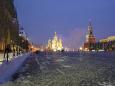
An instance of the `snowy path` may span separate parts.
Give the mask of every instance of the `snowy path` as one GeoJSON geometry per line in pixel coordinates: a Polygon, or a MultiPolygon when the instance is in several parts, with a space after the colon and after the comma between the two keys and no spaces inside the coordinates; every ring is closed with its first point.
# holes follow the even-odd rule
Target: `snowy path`
{"type": "Polygon", "coordinates": [[[22,56],[17,56],[19,57],[15,58],[7,63],[8,62],[4,62],[1,66],[0,64],[0,83],[3,83],[8,81],[12,78],[11,77],[18,69],[26,59],[28,56],[29,58],[29,54],[26,54],[22,56]]]}
{"type": "MultiPolygon", "coordinates": [[[[0,65],[3,63],[4,59],[4,54],[3,53],[1,54],[0,52],[0,65]]],[[[12,60],[14,58],[13,53],[9,53],[9,60],[12,60]]],[[[16,55],[16,57],[17,57],[17,56],[16,55]]]]}

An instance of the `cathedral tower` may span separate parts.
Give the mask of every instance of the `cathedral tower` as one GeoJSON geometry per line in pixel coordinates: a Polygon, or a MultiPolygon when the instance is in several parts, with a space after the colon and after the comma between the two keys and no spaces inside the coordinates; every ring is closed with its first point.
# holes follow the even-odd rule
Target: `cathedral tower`
{"type": "Polygon", "coordinates": [[[63,49],[62,39],[59,39],[56,32],[55,31],[53,39],[49,39],[48,41],[48,45],[47,46],[48,50],[55,51],[62,51],[63,49]]]}

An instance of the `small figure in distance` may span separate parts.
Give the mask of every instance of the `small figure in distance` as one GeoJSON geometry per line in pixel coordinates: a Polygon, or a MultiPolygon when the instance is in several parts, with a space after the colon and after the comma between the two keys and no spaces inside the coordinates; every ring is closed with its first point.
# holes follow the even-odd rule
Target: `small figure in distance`
{"type": "Polygon", "coordinates": [[[42,52],[38,50],[34,52],[36,53],[34,54],[40,54],[42,52]]]}
{"type": "Polygon", "coordinates": [[[11,52],[11,48],[10,44],[8,44],[5,46],[4,57],[8,63],[9,60],[9,53],[11,52]]]}

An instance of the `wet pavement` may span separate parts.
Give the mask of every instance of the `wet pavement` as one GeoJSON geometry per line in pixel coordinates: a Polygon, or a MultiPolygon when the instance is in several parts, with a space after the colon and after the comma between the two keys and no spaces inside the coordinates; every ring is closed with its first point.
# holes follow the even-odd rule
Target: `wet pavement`
{"type": "MultiPolygon", "coordinates": [[[[102,56],[102,54],[88,54],[73,52],[74,53],[70,52],[68,53],[44,53],[34,54],[29,57],[24,63],[23,65],[16,73],[12,78],[12,81],[9,83],[13,86],[35,86],[115,86],[115,60],[113,52],[111,55],[109,54],[105,56],[102,56]]],[[[10,86],[9,84],[8,86],[10,86]]]]}

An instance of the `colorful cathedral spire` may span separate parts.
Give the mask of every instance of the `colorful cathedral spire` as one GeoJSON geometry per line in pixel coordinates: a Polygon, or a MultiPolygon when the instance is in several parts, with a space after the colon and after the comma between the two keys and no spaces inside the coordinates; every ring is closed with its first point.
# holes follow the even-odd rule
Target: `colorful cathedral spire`
{"type": "Polygon", "coordinates": [[[53,39],[49,39],[48,41],[48,45],[47,46],[48,50],[55,51],[62,51],[63,49],[62,39],[59,39],[56,32],[55,31],[53,39]]]}

